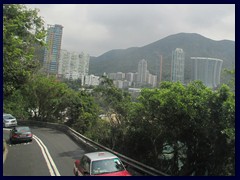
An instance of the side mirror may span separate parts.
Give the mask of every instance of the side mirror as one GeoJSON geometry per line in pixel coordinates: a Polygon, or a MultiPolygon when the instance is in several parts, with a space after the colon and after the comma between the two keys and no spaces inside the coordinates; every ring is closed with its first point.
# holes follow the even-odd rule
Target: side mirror
{"type": "Polygon", "coordinates": [[[80,162],[80,160],[76,160],[75,163],[76,166],[79,166],[80,162]]]}

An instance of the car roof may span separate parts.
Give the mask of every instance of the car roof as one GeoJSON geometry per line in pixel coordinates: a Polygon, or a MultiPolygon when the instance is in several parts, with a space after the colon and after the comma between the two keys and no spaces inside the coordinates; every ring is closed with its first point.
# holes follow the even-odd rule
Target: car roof
{"type": "Polygon", "coordinates": [[[11,114],[3,113],[3,116],[13,116],[11,114]]]}
{"type": "Polygon", "coordinates": [[[90,159],[92,160],[90,161],[100,160],[107,159],[118,158],[117,156],[109,152],[105,151],[100,151],[102,152],[98,152],[86,153],[85,156],[86,156],[90,159]]]}

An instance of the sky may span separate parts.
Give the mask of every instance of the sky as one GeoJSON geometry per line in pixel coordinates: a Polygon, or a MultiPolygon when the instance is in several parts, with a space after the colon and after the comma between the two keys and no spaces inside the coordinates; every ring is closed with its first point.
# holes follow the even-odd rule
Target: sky
{"type": "Polygon", "coordinates": [[[132,47],[141,47],[149,44],[171,35],[183,32],[188,33],[197,33],[214,40],[222,40],[226,39],[235,41],[235,4],[24,4],[28,7],[33,9],[36,8],[40,10],[39,14],[47,24],[59,24],[63,26],[62,48],[71,52],[83,52],[87,53],[91,56],[99,56],[113,49],[126,49],[132,47]]]}

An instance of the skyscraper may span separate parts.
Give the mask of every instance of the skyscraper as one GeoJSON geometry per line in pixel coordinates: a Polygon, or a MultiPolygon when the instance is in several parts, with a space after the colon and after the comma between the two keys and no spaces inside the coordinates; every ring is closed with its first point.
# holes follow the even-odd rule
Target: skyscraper
{"type": "Polygon", "coordinates": [[[191,58],[193,61],[193,67],[192,80],[201,80],[205,86],[212,88],[216,88],[220,83],[220,79],[221,71],[223,60],[214,58],[202,57],[191,57],[191,58]]]}
{"type": "Polygon", "coordinates": [[[147,77],[148,73],[147,66],[147,61],[144,59],[142,59],[138,64],[138,73],[137,80],[138,84],[143,84],[147,83],[147,77]]]}
{"type": "Polygon", "coordinates": [[[60,56],[61,45],[62,39],[63,26],[61,25],[48,25],[47,32],[47,36],[46,41],[47,47],[45,48],[44,55],[44,60],[43,64],[44,72],[46,72],[48,74],[57,75],[58,71],[58,64],[60,56]]]}
{"type": "Polygon", "coordinates": [[[79,54],[80,53],[74,52],[69,52],[65,50],[61,50],[61,55],[59,59],[58,73],[59,77],[76,80],[77,79],[81,79],[83,84],[84,76],[88,75],[89,69],[89,62],[90,56],[87,54],[83,52],[79,54]]]}
{"type": "Polygon", "coordinates": [[[177,48],[172,52],[171,72],[171,79],[173,82],[180,81],[180,82],[184,83],[184,63],[185,57],[183,49],[177,48]]]}

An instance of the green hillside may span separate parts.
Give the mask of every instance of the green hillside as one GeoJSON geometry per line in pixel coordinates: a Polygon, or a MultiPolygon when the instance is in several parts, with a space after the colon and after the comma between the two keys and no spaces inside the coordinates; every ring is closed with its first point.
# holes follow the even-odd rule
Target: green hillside
{"type": "Polygon", "coordinates": [[[109,51],[98,57],[91,57],[90,61],[90,65],[89,69],[91,74],[102,75],[105,71],[106,73],[117,72],[137,72],[137,65],[140,60],[143,59],[147,60],[148,64],[148,69],[152,74],[156,74],[159,68],[159,55],[162,55],[163,59],[163,72],[162,76],[163,80],[170,80],[170,68],[172,51],[178,48],[182,48],[185,53],[185,78],[186,80],[190,79],[191,71],[191,61],[190,57],[195,56],[201,57],[205,57],[218,58],[223,60],[223,68],[231,69],[235,68],[235,42],[229,40],[215,41],[195,33],[178,33],[180,34],[171,35],[167,37],[142,47],[134,47],[126,49],[121,49],[113,50],[109,51]]]}

